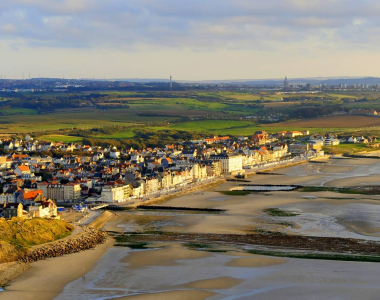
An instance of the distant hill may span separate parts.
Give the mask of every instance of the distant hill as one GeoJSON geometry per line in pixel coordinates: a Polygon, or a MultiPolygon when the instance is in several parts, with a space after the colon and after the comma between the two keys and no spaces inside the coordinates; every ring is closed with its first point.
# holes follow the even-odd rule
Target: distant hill
{"type": "MultiPolygon", "coordinates": [[[[364,84],[373,85],[380,84],[380,77],[311,77],[309,78],[288,78],[289,84],[292,85],[302,84],[303,85],[309,83],[313,85],[325,84],[330,85],[336,85],[345,84],[349,85],[358,84],[364,84]]],[[[178,80],[173,79],[173,81],[181,83],[187,83],[210,84],[244,84],[260,86],[279,86],[283,85],[284,78],[277,78],[273,79],[254,79],[222,80],[206,80],[200,81],[178,80]]],[[[126,78],[124,79],[112,79],[118,81],[123,81],[139,83],[150,82],[169,82],[169,79],[140,79],[126,78]]]]}

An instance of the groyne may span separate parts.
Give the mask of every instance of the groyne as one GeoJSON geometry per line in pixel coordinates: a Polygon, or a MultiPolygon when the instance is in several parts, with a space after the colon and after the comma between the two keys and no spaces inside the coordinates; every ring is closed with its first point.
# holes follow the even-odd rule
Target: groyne
{"type": "Polygon", "coordinates": [[[71,239],[59,241],[38,247],[32,250],[25,255],[21,260],[21,262],[26,263],[34,262],[40,260],[44,260],[48,258],[56,257],[78,252],[89,249],[94,248],[99,244],[101,244],[105,242],[107,238],[107,234],[104,232],[91,227],[83,227],[83,232],[71,239]]]}

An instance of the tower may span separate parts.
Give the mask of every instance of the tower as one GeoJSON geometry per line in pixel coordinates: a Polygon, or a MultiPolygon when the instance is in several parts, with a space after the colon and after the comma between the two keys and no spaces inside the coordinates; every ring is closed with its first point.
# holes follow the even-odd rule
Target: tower
{"type": "Polygon", "coordinates": [[[288,88],[289,86],[288,80],[286,75],[285,77],[284,82],[284,88],[288,88]]]}
{"type": "Polygon", "coordinates": [[[172,76],[170,74],[170,89],[172,89],[172,76]]]}

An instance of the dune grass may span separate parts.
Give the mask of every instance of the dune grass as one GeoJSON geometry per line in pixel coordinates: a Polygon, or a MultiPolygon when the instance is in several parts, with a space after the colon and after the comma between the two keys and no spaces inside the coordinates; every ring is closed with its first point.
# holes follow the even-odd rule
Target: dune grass
{"type": "Polygon", "coordinates": [[[50,220],[37,218],[33,219],[12,218],[11,220],[6,220],[2,218],[0,221],[0,263],[8,262],[16,260],[24,255],[28,249],[33,246],[54,241],[70,235],[73,228],[73,226],[61,220],[50,220]]]}

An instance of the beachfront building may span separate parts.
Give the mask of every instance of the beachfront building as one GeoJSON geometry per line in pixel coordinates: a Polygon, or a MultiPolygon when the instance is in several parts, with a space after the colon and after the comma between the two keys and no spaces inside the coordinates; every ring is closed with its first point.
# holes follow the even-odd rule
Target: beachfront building
{"type": "Polygon", "coordinates": [[[242,156],[238,155],[223,154],[219,154],[217,155],[211,155],[210,158],[212,160],[217,160],[221,162],[222,174],[230,174],[235,172],[240,171],[243,169],[243,161],[242,156]]]}
{"type": "Polygon", "coordinates": [[[81,195],[81,188],[80,184],[74,183],[69,183],[64,185],[64,199],[67,200],[76,200],[80,199],[81,195]]]}
{"type": "Polygon", "coordinates": [[[126,201],[125,192],[126,188],[130,189],[128,185],[120,185],[112,183],[105,185],[102,189],[101,196],[101,200],[104,202],[110,203],[117,202],[122,202],[126,201]]]}

